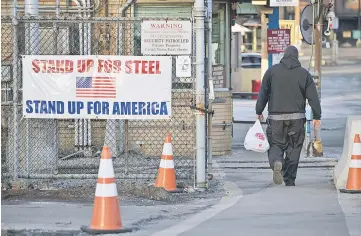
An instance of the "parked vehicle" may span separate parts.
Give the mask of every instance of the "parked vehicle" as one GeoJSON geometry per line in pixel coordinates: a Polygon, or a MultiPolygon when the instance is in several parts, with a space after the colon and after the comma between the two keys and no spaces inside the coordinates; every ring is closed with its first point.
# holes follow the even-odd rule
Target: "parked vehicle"
{"type": "Polygon", "coordinates": [[[259,53],[242,53],[240,56],[240,64],[242,68],[261,68],[261,54],[259,53]]]}

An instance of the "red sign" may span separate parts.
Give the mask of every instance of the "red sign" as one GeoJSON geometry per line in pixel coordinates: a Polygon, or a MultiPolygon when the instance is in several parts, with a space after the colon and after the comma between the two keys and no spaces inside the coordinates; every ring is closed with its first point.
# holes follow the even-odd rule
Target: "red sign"
{"type": "Polygon", "coordinates": [[[274,54],[283,53],[286,47],[290,45],[290,29],[268,29],[267,32],[267,45],[268,53],[274,54]]]}

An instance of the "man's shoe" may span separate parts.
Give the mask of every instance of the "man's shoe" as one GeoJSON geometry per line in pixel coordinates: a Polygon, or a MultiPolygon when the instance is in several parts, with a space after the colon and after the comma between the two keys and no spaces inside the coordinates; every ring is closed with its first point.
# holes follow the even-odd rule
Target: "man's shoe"
{"type": "Polygon", "coordinates": [[[289,182],[291,183],[285,183],[285,186],[295,186],[295,183],[293,182],[289,182]]]}
{"type": "Polygon", "coordinates": [[[273,180],[275,184],[279,185],[282,184],[283,180],[282,171],[282,162],[278,161],[277,160],[274,164],[273,176],[273,180]]]}

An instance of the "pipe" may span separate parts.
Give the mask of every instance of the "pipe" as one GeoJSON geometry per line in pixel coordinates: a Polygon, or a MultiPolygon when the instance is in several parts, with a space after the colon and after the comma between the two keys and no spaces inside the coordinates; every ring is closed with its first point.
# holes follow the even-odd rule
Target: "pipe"
{"type": "MultiPolygon", "coordinates": [[[[91,28],[92,24],[90,23],[88,23],[88,55],[91,55],[92,53],[91,46],[92,46],[91,42],[92,37],[91,37],[92,32],[91,28]]],[[[89,118],[88,121],[88,146],[89,150],[91,150],[92,140],[91,120],[89,118]]],[[[91,4],[90,0],[87,0],[88,7],[91,4]]],[[[92,16],[90,15],[92,14],[88,13],[88,19],[92,16]]]]}
{"type": "MultiPolygon", "coordinates": [[[[205,95],[204,82],[204,64],[205,52],[204,47],[205,35],[204,30],[205,8],[203,0],[195,0],[194,7],[195,30],[196,32],[196,98],[196,104],[197,108],[201,109],[205,109],[204,99],[205,95]]],[[[195,111],[196,119],[196,185],[198,189],[205,189],[207,184],[206,179],[205,160],[206,156],[205,147],[206,134],[205,125],[205,115],[204,111],[198,110],[195,111]]]]}
{"type": "MultiPolygon", "coordinates": [[[[24,179],[84,179],[82,180],[89,179],[96,179],[98,178],[98,174],[37,174],[23,175],[21,174],[17,177],[24,179]]],[[[144,176],[139,176],[139,174],[128,174],[128,175],[124,173],[115,173],[115,177],[116,179],[129,180],[139,179],[140,181],[141,179],[148,180],[153,180],[153,173],[150,173],[144,176]]],[[[186,178],[181,175],[175,177],[178,179],[188,179],[186,178]]],[[[5,173],[4,172],[3,177],[9,177],[10,175],[5,173]]]]}
{"type": "MultiPolygon", "coordinates": [[[[25,26],[25,50],[26,54],[31,55],[37,55],[39,51],[39,23],[26,23],[25,26]]],[[[29,175],[29,161],[30,155],[32,151],[31,145],[30,134],[30,130],[31,126],[29,124],[29,119],[26,119],[25,122],[26,133],[25,138],[26,152],[25,159],[26,157],[26,170],[29,175]]],[[[28,16],[37,18],[39,13],[38,8],[38,0],[25,0],[24,5],[25,3],[25,15],[29,15],[28,16]]]]}
{"type": "MultiPolygon", "coordinates": [[[[135,21],[141,21],[142,19],[143,18],[135,17],[130,18],[122,17],[117,18],[111,17],[98,17],[96,18],[91,18],[87,21],[93,23],[118,23],[119,21],[124,22],[131,23],[135,21]]],[[[59,23],[69,23],[69,19],[70,20],[74,23],[80,23],[84,22],[84,19],[77,17],[72,18],[70,17],[65,18],[61,18],[57,20],[55,19],[51,19],[44,17],[40,17],[37,19],[24,16],[22,19],[25,20],[30,23],[40,23],[46,20],[47,22],[51,22],[55,21],[59,23]]],[[[179,20],[179,18],[167,18],[167,20],[179,20]]]]}
{"type": "MultiPolygon", "coordinates": [[[[55,46],[55,55],[59,54],[58,53],[58,40],[59,30],[59,26],[57,22],[54,22],[54,34],[55,38],[54,36],[55,46]]],[[[60,16],[60,0],[56,0],[56,18],[58,19],[60,16]]]]}
{"type": "MultiPolygon", "coordinates": [[[[54,5],[50,6],[39,5],[38,8],[38,10],[49,9],[54,10],[54,11],[58,8],[57,5],[53,6],[54,5]]],[[[85,7],[81,7],[80,9],[85,10],[93,10],[93,9],[95,5],[93,4],[92,6],[88,7],[89,6],[85,7]]],[[[24,6],[17,5],[16,7],[19,11],[19,9],[23,9],[26,7],[24,6]]],[[[59,9],[64,11],[69,9],[69,7],[66,8],[62,8],[59,4],[59,9]]],[[[79,8],[75,7],[70,7],[70,9],[77,11],[78,11],[79,8]]]]}
{"type": "MultiPolygon", "coordinates": [[[[87,55],[91,55],[91,23],[87,23],[86,25],[87,35],[86,34],[87,39],[86,40],[87,44],[86,49],[86,53],[87,55]]],[[[84,120],[86,124],[87,135],[86,139],[87,139],[86,145],[87,144],[89,151],[91,148],[91,120],[89,119],[85,119],[87,120],[84,120]]],[[[82,0],[85,2],[85,6],[89,6],[90,8],[90,0],[82,0]]],[[[88,11],[87,15],[87,19],[91,18],[90,17],[90,13],[88,11]]]]}
{"type": "Polygon", "coordinates": [[[230,36],[231,32],[230,23],[231,16],[230,15],[230,8],[229,3],[225,3],[226,7],[225,18],[226,18],[225,25],[226,23],[225,32],[226,36],[225,37],[225,68],[226,88],[232,89],[231,88],[231,68],[230,64],[231,56],[231,51],[230,47],[231,41],[230,36]]]}
{"type": "MultiPolygon", "coordinates": [[[[81,146],[82,142],[81,141],[81,135],[82,135],[80,131],[81,131],[79,125],[80,127],[80,120],[76,118],[74,126],[75,131],[75,135],[74,139],[75,147],[77,147],[81,146]]],[[[83,24],[79,22],[79,49],[80,55],[83,55],[83,24]]],[[[76,5],[80,10],[81,8],[81,6],[78,0],[72,0],[76,5]]],[[[79,14],[79,18],[82,18],[83,15],[80,11],[79,14]]]]}
{"type": "Polygon", "coordinates": [[[119,8],[119,10],[121,14],[121,16],[125,16],[125,12],[131,5],[131,4],[135,3],[136,0],[127,0],[125,4],[119,8]]]}
{"type": "MultiPolygon", "coordinates": [[[[118,30],[118,55],[123,55],[123,46],[124,48],[123,41],[123,37],[124,31],[123,26],[124,22],[123,21],[119,21],[118,30]]],[[[132,3],[135,3],[136,0],[127,0],[126,3],[119,8],[119,12],[121,16],[121,17],[125,17],[125,13],[127,9],[131,6],[132,3]]]]}
{"type": "MultiPolygon", "coordinates": [[[[125,168],[126,173],[128,170],[128,165],[127,167],[128,159],[128,144],[127,140],[128,130],[128,121],[126,120],[122,121],[116,120],[116,122],[119,122],[119,132],[121,136],[119,142],[120,144],[118,149],[116,144],[115,150],[119,150],[120,154],[124,151],[125,151],[126,158],[125,156],[126,163],[125,168]]],[[[124,30],[123,25],[125,21],[123,20],[119,20],[118,22],[117,33],[118,37],[117,44],[117,54],[119,55],[123,55],[124,53],[124,39],[123,41],[124,30]]],[[[130,6],[137,1],[135,0],[127,0],[124,5],[121,6],[118,11],[123,19],[124,17],[125,19],[125,13],[130,6]]],[[[116,123],[110,120],[107,120],[106,129],[106,134],[110,134],[112,133],[112,129],[114,130],[118,129],[116,123]]],[[[107,136],[105,141],[111,143],[112,145],[117,143],[116,136],[114,135],[111,135],[107,136]],[[107,139],[109,136],[109,140],[107,140],[107,139]]]]}
{"type": "MultiPolygon", "coordinates": [[[[213,16],[212,5],[212,0],[208,0],[207,2],[208,16],[208,71],[208,87],[209,89],[211,83],[213,83],[212,70],[213,63],[212,40],[212,20],[213,16]]],[[[208,146],[208,152],[207,150],[208,155],[207,166],[208,173],[212,172],[212,112],[212,102],[213,101],[209,100],[208,109],[208,129],[207,133],[208,139],[207,138],[208,143],[207,148],[208,146]]]]}
{"type": "MultiPolygon", "coordinates": [[[[82,12],[80,13],[92,12],[89,10],[64,10],[60,9],[60,13],[77,13],[82,12]]],[[[54,13],[52,12],[56,11],[56,9],[52,10],[54,9],[42,9],[38,11],[40,12],[38,13],[54,13]]],[[[25,10],[23,9],[18,9],[18,12],[25,12],[25,10]]]]}
{"type": "MultiPolygon", "coordinates": [[[[19,141],[18,128],[18,106],[17,108],[18,100],[18,62],[19,58],[18,45],[18,26],[17,13],[16,8],[14,8],[13,15],[13,40],[13,69],[12,67],[13,73],[13,125],[13,129],[14,129],[13,133],[14,137],[13,148],[13,179],[16,180],[18,176],[18,169],[17,165],[18,161],[19,141]]],[[[13,0],[14,7],[17,3],[17,0],[13,0]]]]}

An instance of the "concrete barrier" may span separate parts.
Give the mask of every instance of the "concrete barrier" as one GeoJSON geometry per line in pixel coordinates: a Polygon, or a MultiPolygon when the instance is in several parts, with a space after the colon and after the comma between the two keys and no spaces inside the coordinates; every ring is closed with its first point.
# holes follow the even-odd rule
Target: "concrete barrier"
{"type": "Polygon", "coordinates": [[[345,188],[347,181],[348,176],[349,168],[352,152],[352,148],[355,135],[356,134],[361,134],[361,116],[348,116],[346,126],[345,132],[343,149],[341,157],[338,162],[334,169],[333,175],[334,181],[334,183],[337,189],[340,189],[345,188]]]}

